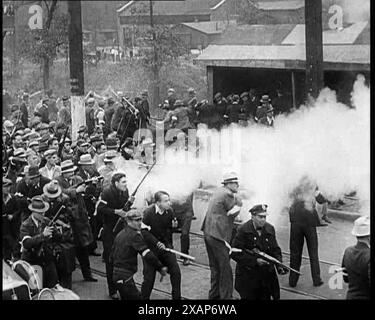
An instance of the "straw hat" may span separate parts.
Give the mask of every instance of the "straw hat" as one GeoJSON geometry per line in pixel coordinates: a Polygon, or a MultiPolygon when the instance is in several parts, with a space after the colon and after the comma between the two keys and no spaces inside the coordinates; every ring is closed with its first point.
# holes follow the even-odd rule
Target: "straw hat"
{"type": "Polygon", "coordinates": [[[92,159],[90,154],[84,154],[80,156],[80,159],[78,163],[80,165],[90,165],[95,164],[95,161],[92,159]]]}
{"type": "Polygon", "coordinates": [[[45,185],[44,184],[43,190],[43,194],[49,198],[53,198],[52,199],[56,198],[60,196],[62,192],[62,190],[57,180],[53,180],[45,185]]]}
{"type": "Polygon", "coordinates": [[[62,162],[61,163],[61,173],[74,172],[77,168],[78,167],[73,165],[75,164],[71,161],[73,160],[66,160],[62,162]]]}
{"type": "Polygon", "coordinates": [[[49,204],[43,200],[44,199],[40,196],[35,196],[31,199],[31,203],[28,207],[29,210],[33,212],[36,212],[43,213],[49,210],[49,204]]]}

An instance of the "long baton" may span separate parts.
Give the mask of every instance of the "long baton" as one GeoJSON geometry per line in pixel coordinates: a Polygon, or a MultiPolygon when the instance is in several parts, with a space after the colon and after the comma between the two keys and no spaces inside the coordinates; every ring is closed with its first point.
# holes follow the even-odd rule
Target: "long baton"
{"type": "Polygon", "coordinates": [[[188,255],[173,249],[167,248],[164,250],[175,254],[193,261],[195,260],[195,257],[188,255]]]}
{"type": "MultiPolygon", "coordinates": [[[[154,161],[154,162],[150,168],[148,170],[140,182],[137,186],[136,188],[131,195],[133,197],[134,197],[138,190],[141,185],[145,179],[151,171],[155,165],[156,163],[156,161],[154,161]]],[[[114,234],[118,227],[118,226],[120,223],[122,218],[120,217],[119,217],[112,231],[114,234]]]]}

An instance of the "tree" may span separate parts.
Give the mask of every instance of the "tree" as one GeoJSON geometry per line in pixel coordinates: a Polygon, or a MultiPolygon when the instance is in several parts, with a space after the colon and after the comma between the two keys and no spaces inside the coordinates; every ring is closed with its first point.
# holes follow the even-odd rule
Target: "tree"
{"type": "Polygon", "coordinates": [[[139,23],[135,24],[133,30],[133,46],[139,47],[139,56],[146,69],[151,70],[153,89],[153,104],[155,105],[160,102],[159,93],[160,76],[159,76],[161,68],[168,65],[178,63],[178,57],[187,52],[182,41],[172,33],[172,25],[154,24],[153,19],[153,1],[149,0],[149,5],[145,2],[142,1],[131,8],[131,15],[141,17],[146,15],[150,15],[150,25],[146,25],[139,23]]]}
{"type": "Polygon", "coordinates": [[[19,43],[19,54],[34,63],[42,65],[43,69],[43,87],[45,91],[49,90],[50,85],[49,82],[50,68],[53,62],[57,57],[58,49],[62,46],[66,46],[68,42],[68,14],[58,11],[59,3],[57,0],[49,1],[40,1],[43,8],[43,12],[45,16],[43,20],[43,30],[31,30],[27,28],[25,30],[20,36],[19,43]]]}

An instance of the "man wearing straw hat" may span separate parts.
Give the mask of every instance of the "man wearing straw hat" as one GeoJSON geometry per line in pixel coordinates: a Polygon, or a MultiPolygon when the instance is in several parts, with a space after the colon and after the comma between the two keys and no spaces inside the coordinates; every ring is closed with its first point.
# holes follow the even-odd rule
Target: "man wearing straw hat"
{"type": "Polygon", "coordinates": [[[21,259],[33,265],[41,265],[43,272],[43,287],[54,288],[60,291],[64,291],[58,282],[58,276],[55,258],[52,252],[46,243],[54,238],[54,227],[47,226],[47,221],[43,219],[45,212],[47,212],[49,208],[49,204],[43,200],[41,196],[36,196],[31,199],[31,203],[28,207],[32,214],[22,223],[20,230],[21,247],[21,259]]]}
{"type": "Polygon", "coordinates": [[[50,219],[53,218],[60,209],[62,211],[59,217],[59,222],[62,221],[59,225],[60,229],[60,237],[58,241],[53,241],[50,246],[56,259],[56,265],[61,285],[66,288],[71,289],[72,287],[72,273],[75,269],[75,250],[73,240],[73,236],[70,224],[72,215],[68,207],[69,197],[63,193],[58,181],[53,180],[43,187],[43,198],[49,205],[49,209],[44,215],[50,219]]]}
{"type": "Polygon", "coordinates": [[[272,106],[271,106],[270,102],[271,100],[268,95],[263,95],[260,101],[261,105],[257,107],[255,114],[255,121],[257,122],[262,118],[266,117],[267,115],[268,110],[270,110],[272,106]]]}
{"type": "Polygon", "coordinates": [[[354,246],[348,247],[345,251],[342,262],[342,268],[344,268],[344,280],[348,285],[347,299],[370,299],[370,294],[371,290],[370,283],[370,271],[371,273],[370,262],[371,255],[370,250],[370,216],[367,215],[359,218],[354,222],[354,226],[351,234],[357,238],[357,244],[354,246]]]}
{"type": "Polygon", "coordinates": [[[233,289],[233,278],[229,252],[226,243],[230,243],[234,226],[234,219],[239,214],[242,201],[236,194],[239,187],[239,182],[237,174],[233,172],[224,174],[222,182],[223,186],[217,189],[210,200],[207,212],[203,222],[202,229],[204,233],[204,239],[208,255],[211,274],[211,287],[209,293],[209,299],[232,299],[233,289]]]}
{"type": "Polygon", "coordinates": [[[110,185],[112,176],[116,169],[116,167],[113,161],[117,156],[118,155],[116,151],[114,150],[110,150],[105,153],[104,164],[104,165],[98,168],[98,171],[101,176],[104,177],[103,182],[103,189],[109,186],[110,185]]]}
{"type": "Polygon", "coordinates": [[[81,271],[85,281],[96,282],[97,280],[92,276],[89,257],[89,246],[93,241],[93,236],[85,203],[83,196],[86,186],[82,184],[76,188],[77,185],[83,182],[83,179],[75,174],[77,168],[70,159],[61,163],[61,176],[56,179],[61,187],[63,194],[66,194],[69,198],[69,204],[73,219],[72,219],[71,224],[76,252],[76,255],[81,267],[81,271]]]}

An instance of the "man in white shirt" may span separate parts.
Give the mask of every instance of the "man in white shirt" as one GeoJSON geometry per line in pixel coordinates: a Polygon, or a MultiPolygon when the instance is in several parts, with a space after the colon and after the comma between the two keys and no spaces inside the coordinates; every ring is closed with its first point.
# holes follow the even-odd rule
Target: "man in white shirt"
{"type": "Polygon", "coordinates": [[[61,167],[56,165],[57,157],[57,150],[53,149],[48,149],[44,154],[44,156],[46,160],[47,161],[45,166],[40,169],[40,174],[45,177],[51,180],[61,175],[61,167]]]}

